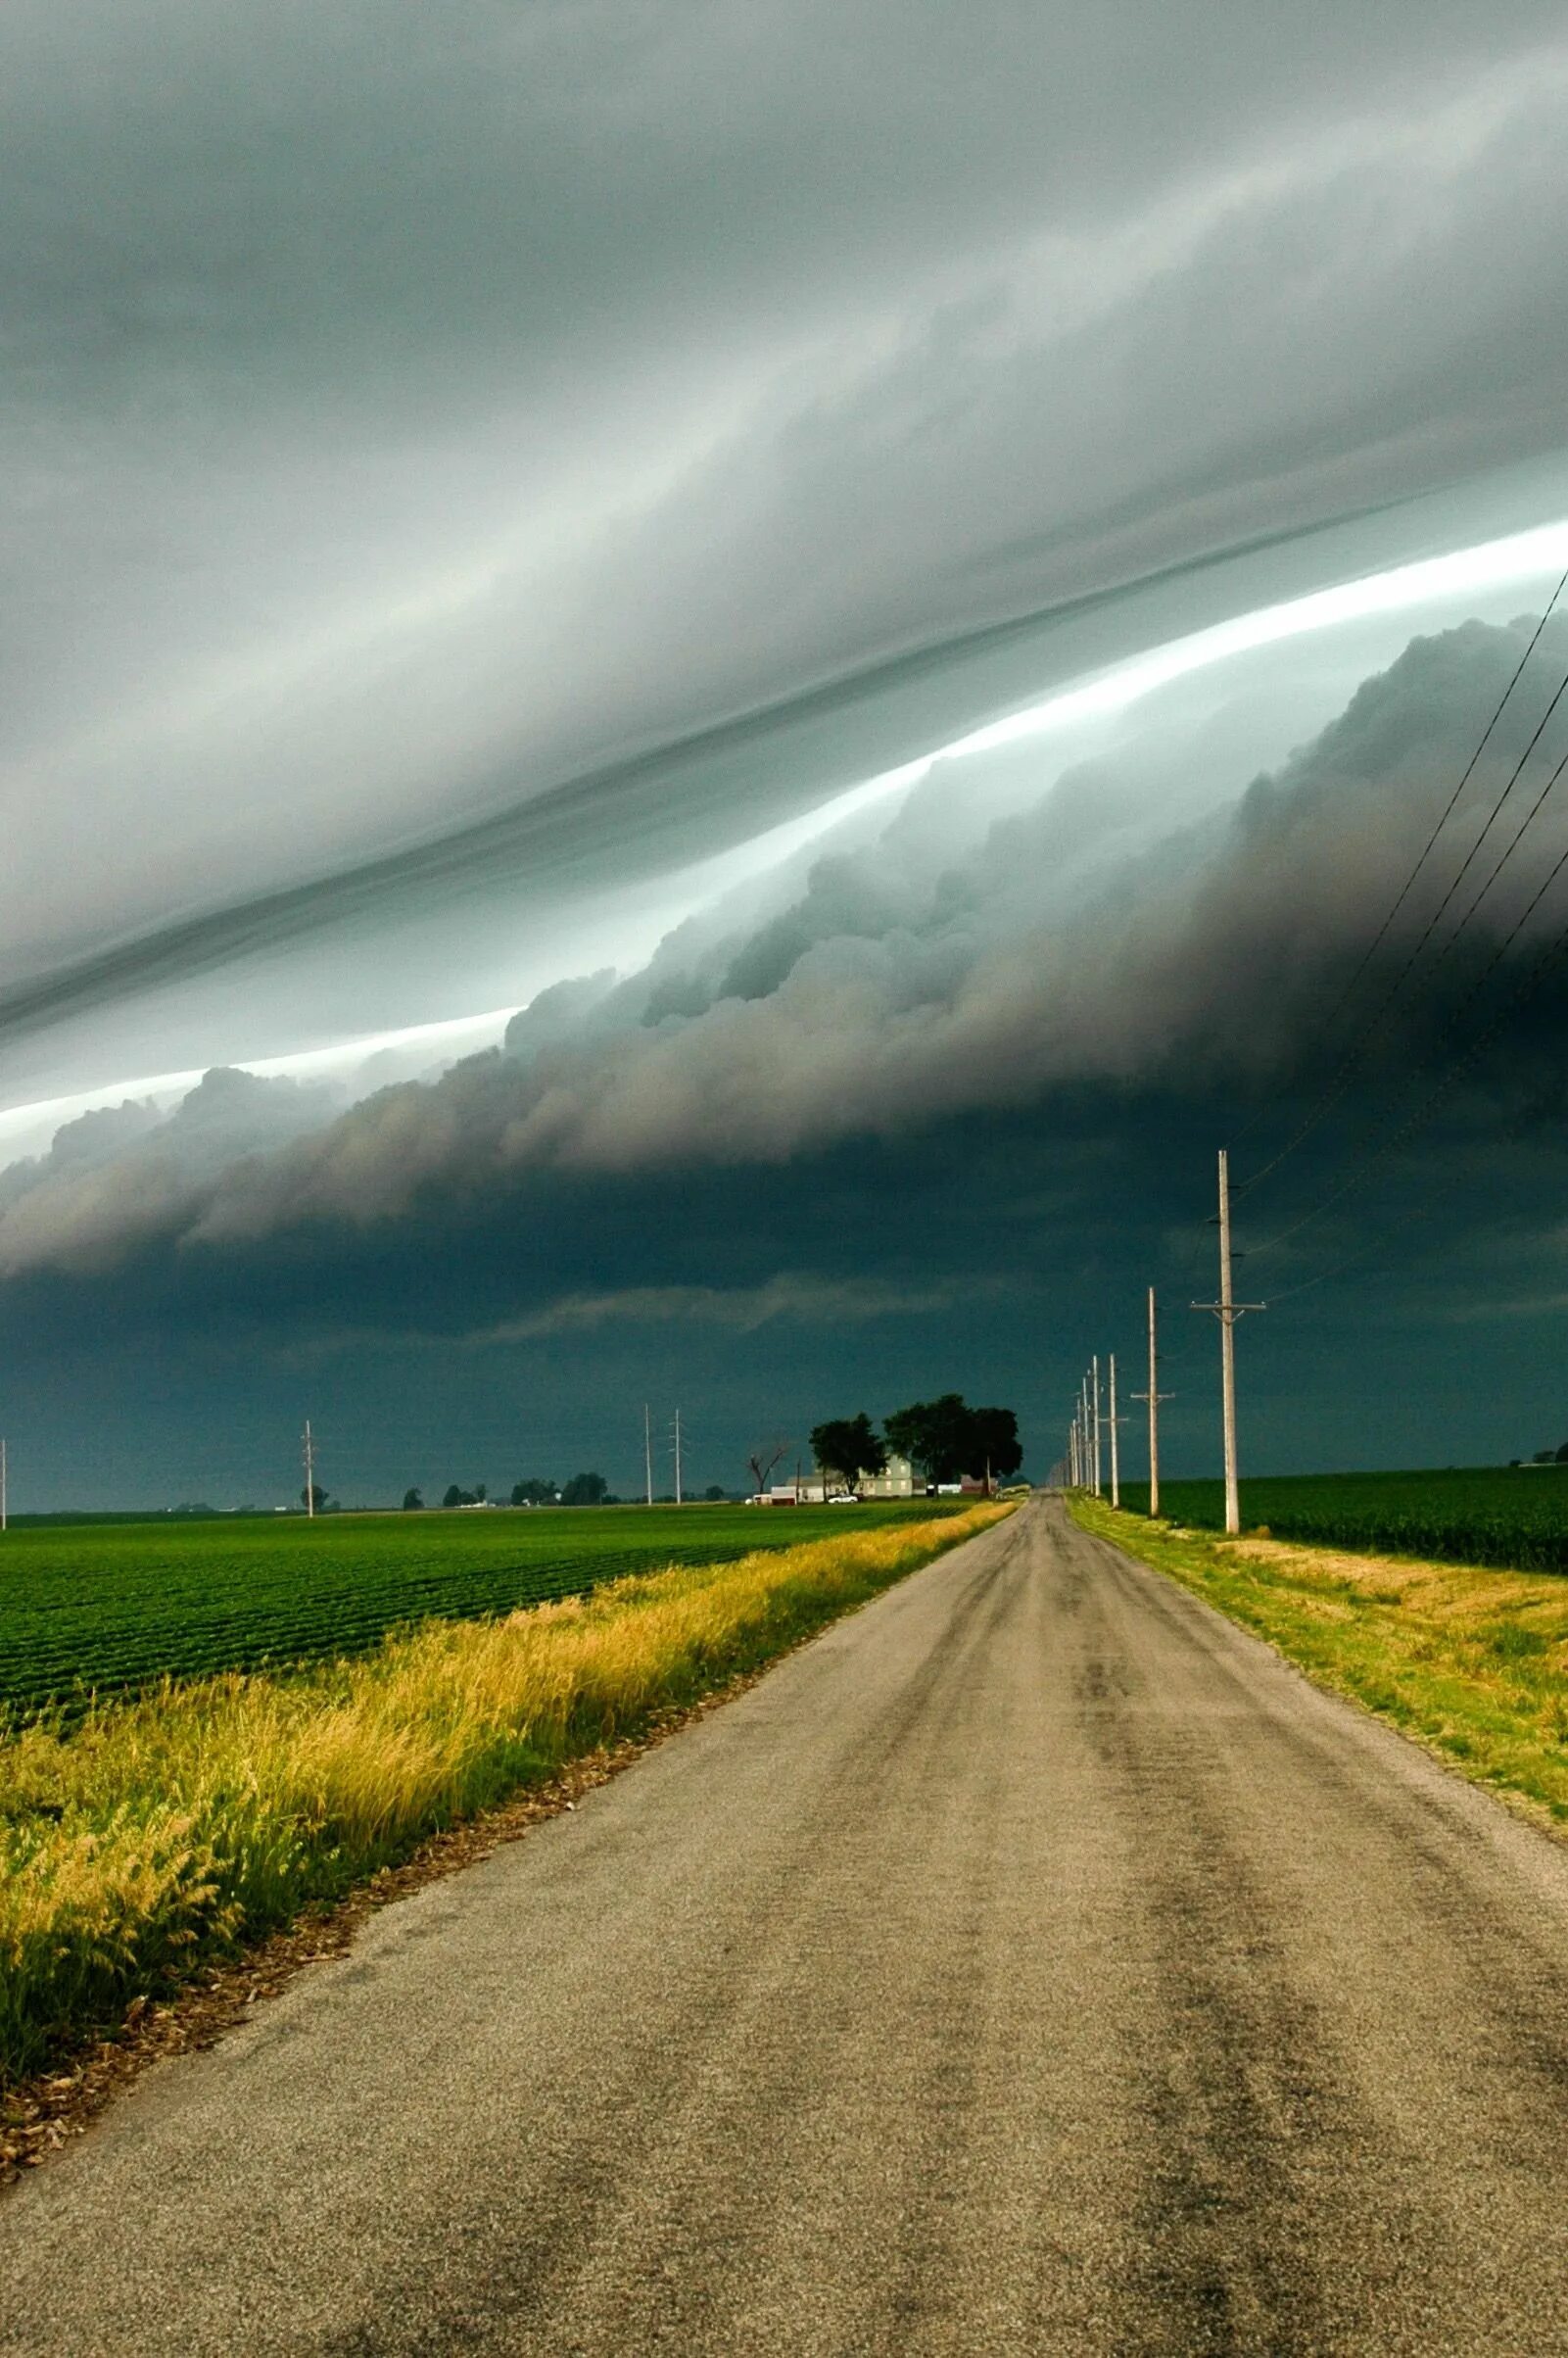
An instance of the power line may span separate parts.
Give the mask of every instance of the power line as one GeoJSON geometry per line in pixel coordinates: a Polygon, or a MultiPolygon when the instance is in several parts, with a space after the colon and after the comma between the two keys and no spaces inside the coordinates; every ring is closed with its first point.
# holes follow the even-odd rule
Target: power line
{"type": "MultiPolygon", "coordinates": [[[[1347,1089],[1509,799],[1568,686],[1566,671],[1469,851],[1378,1005],[1347,1051],[1321,1093],[1286,1144],[1236,1190],[1238,1201],[1283,1165],[1313,1132],[1347,1089]]],[[[1568,578],[1564,574],[1447,808],[1325,1028],[1331,1028],[1390,929],[1471,776],[1568,578]]],[[[1439,966],[1460,938],[1560,775],[1560,762],[1517,835],[1444,944],[1437,961],[1439,966]]]]}
{"type": "Polygon", "coordinates": [[[1515,670],[1492,715],[1465,769],[1409,874],[1375,936],[1325,1023],[1325,1030],[1336,1022],[1382,944],[1470,780],[1568,583],[1568,570],[1564,571],[1546,603],[1515,670]]]}
{"type": "MultiPolygon", "coordinates": [[[[1438,1083],[1402,1123],[1388,1132],[1352,1168],[1341,1184],[1282,1230],[1252,1251],[1255,1258],[1277,1248],[1362,1185],[1373,1170],[1425,1125],[1480,1054],[1491,1045],[1509,1018],[1534,992],[1568,947],[1568,927],[1564,926],[1484,1031],[1449,1065],[1438,1083]]],[[[1443,1036],[1448,1037],[1488,982],[1558,875],[1568,866],[1568,848],[1564,849],[1463,1000],[1443,1036]]]]}

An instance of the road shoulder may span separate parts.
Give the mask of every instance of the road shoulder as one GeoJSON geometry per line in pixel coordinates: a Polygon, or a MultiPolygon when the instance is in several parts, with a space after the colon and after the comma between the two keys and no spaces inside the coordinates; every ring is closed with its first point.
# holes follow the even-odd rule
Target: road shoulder
{"type": "Polygon", "coordinates": [[[1357,1704],[1543,1829],[1568,1839],[1568,1582],[1546,1575],[1352,1554],[1253,1537],[1229,1541],[1074,1497],[1067,1510],[1079,1528],[1164,1575],[1265,1641],[1320,1686],[1357,1704]]]}

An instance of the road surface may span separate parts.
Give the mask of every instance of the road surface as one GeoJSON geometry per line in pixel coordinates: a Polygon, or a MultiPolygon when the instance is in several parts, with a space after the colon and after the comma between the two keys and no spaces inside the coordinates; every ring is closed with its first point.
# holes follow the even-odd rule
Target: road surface
{"type": "Polygon", "coordinates": [[[820,2357],[1167,2352],[1563,2353],[1568,2339],[1568,1855],[1354,1710],[1317,1693],[1262,1647],[1039,1503],[906,1582],[557,1820],[374,1918],[349,1958],[313,1968],[213,2052],[159,2067],[77,2149],[0,2205],[0,2350],[72,2354],[500,2353],[627,2358],[662,2351],[820,2357]]]}

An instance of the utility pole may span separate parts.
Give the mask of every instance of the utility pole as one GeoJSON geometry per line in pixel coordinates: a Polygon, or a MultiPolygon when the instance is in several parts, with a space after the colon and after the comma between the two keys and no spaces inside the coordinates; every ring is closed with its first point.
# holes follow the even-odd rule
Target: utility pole
{"type": "Polygon", "coordinates": [[[1249,1312],[1266,1310],[1266,1303],[1235,1303],[1232,1288],[1230,1215],[1227,1150],[1218,1150],[1219,1300],[1215,1303],[1191,1306],[1217,1316],[1221,1333],[1222,1408],[1225,1487],[1225,1528],[1227,1535],[1238,1535],[1240,1528],[1235,1399],[1234,1327],[1236,1320],[1249,1312]]]}
{"type": "Polygon", "coordinates": [[[0,1437],[0,1533],[8,1529],[8,1477],[7,1443],[4,1437],[0,1437]]]}
{"type": "Polygon", "coordinates": [[[1078,1423],[1075,1410],[1069,1431],[1069,1470],[1070,1486],[1074,1488],[1079,1487],[1078,1423]]]}
{"type": "Polygon", "coordinates": [[[679,1507],[683,1502],[681,1421],[681,1412],[677,1408],[674,1418],[674,1455],[675,1502],[679,1507]]]}
{"type": "Polygon", "coordinates": [[[653,1482],[650,1415],[649,1406],[644,1403],[644,1437],[646,1503],[651,1508],[653,1501],[653,1482]]]}
{"type": "Polygon", "coordinates": [[[305,1424],[303,1440],[306,1503],[308,1517],[314,1517],[313,1444],[309,1420],[305,1424]]]}
{"type": "Polygon", "coordinates": [[[1091,1419],[1092,1422],[1092,1486],[1094,1497],[1102,1497],[1102,1475],[1103,1454],[1101,1423],[1101,1390],[1099,1358],[1097,1353],[1092,1360],[1091,1419]]]}
{"type": "Polygon", "coordinates": [[[1159,1404],[1175,1395],[1159,1392],[1158,1385],[1157,1319],[1155,1288],[1151,1285],[1148,1290],[1148,1341],[1149,1367],[1147,1391],[1132,1396],[1148,1403],[1150,1488],[1149,1516],[1151,1519],[1159,1516],[1159,1404]]]}
{"type": "Polygon", "coordinates": [[[1117,1376],[1116,1356],[1113,1352],[1109,1358],[1110,1463],[1111,1490],[1111,1502],[1114,1509],[1119,1509],[1119,1494],[1117,1376]]]}

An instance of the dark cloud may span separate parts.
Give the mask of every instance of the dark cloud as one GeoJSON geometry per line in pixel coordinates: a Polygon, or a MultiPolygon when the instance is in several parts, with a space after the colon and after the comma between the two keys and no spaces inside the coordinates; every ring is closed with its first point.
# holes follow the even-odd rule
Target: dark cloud
{"type": "MultiPolygon", "coordinates": [[[[175,1437],[231,1417],[235,1467],[292,1437],[308,1381],[325,1432],[378,1434],[358,1463],[395,1493],[515,1395],[555,1469],[674,1384],[732,1462],[749,1427],[953,1385],[1020,1399],[1038,1428],[1116,1300],[1187,1267],[1174,1230],[1205,1213],[1213,1141],[1237,1124],[1258,1168],[1337,1072],[1344,1030],[1324,1025],[1522,644],[1497,591],[1276,648],[1129,720],[935,763],[920,787],[800,851],[768,833],[1066,683],[1231,615],[1568,512],[1562,24],[1550,6],[1107,7],[816,5],[279,6],[248,19],[182,0],[20,1],[0,27],[2,781],[0,1099],[62,1098],[129,1076],[214,1070],[178,1107],[107,1106],[0,1178],[0,1417],[62,1493],[86,1479],[60,1434],[104,1436],[88,1487],[205,1486],[175,1437]],[[527,1000],[500,1048],[352,1104],[234,1065],[527,1000]]],[[[1401,1383],[1398,1431],[1460,1434],[1496,1308],[1563,1292],[1555,983],[1466,1066],[1431,1126],[1447,1192],[1401,1239],[1466,1259],[1464,1365],[1396,1290],[1375,1349],[1312,1293],[1320,1351],[1291,1361],[1294,1313],[1246,1344],[1272,1382],[1274,1453],[1355,1454],[1344,1365],[1401,1383]],[[1402,1320],[1424,1358],[1390,1377],[1402,1320]]],[[[1389,1236],[1422,1157],[1377,1144],[1523,974],[1561,915],[1548,898],[1495,976],[1487,963],[1565,836],[1550,805],[1432,986],[1399,999],[1310,1138],[1247,1203],[1255,1246],[1367,1152],[1379,1178],[1262,1261],[1281,1289],[1389,1236]]],[[[1497,787],[1516,729],[1476,773],[1461,822],[1497,787]]]]}
{"type": "MultiPolygon", "coordinates": [[[[621,983],[604,974],[553,988],[508,1029],[504,1048],[465,1060],[436,1083],[394,1085],[324,1124],[322,1099],[295,1086],[217,1075],[148,1134],[87,1172],[53,1159],[13,1179],[0,1226],[0,1262],[13,1273],[37,1265],[96,1266],[154,1234],[209,1251],[302,1224],[390,1222],[515,1189],[531,1171],[636,1174],[709,1165],[781,1164],[857,1136],[898,1137],[980,1112],[1039,1105],[1082,1085],[1160,1093],[1199,1081],[1211,1095],[1295,1094],[1340,1051],[1322,1019],[1455,786],[1462,758],[1508,681],[1533,627],[1524,619],[1507,629],[1475,624],[1413,643],[1392,668],[1363,684],[1343,715],[1233,805],[1174,824],[1108,761],[1063,772],[1022,809],[958,811],[938,775],[854,846],[822,854],[784,904],[727,927],[722,908],[675,933],[643,972],[621,983]]],[[[1361,1093],[1409,1083],[1568,835],[1568,820],[1548,801],[1431,985],[1406,992],[1372,1038],[1361,1093]]],[[[1568,668],[1568,627],[1553,624],[1387,949],[1388,971],[1428,917],[1545,704],[1553,662],[1568,668]]],[[[1529,810],[1535,787],[1521,787],[1451,914],[1460,915],[1529,810]]],[[[1562,918],[1548,895],[1511,953],[1527,964],[1562,918]]],[[[91,1136],[114,1141],[114,1123],[94,1117],[91,1136]]]]}

